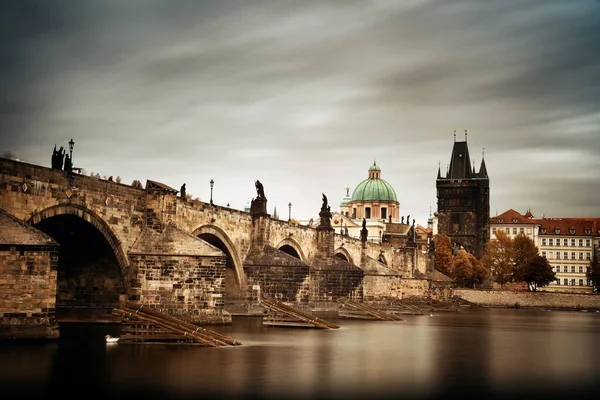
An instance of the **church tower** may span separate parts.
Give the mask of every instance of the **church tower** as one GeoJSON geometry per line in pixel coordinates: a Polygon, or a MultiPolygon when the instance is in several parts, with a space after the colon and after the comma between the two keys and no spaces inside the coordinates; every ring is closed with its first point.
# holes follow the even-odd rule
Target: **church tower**
{"type": "Polygon", "coordinates": [[[486,245],[489,240],[489,178],[483,156],[478,173],[471,164],[467,142],[467,133],[465,129],[465,140],[461,142],[456,142],[456,130],[454,134],[454,143],[450,163],[445,175],[443,177],[439,166],[436,182],[437,200],[438,233],[444,234],[450,237],[453,242],[463,247],[478,258],[482,256],[486,245]]]}

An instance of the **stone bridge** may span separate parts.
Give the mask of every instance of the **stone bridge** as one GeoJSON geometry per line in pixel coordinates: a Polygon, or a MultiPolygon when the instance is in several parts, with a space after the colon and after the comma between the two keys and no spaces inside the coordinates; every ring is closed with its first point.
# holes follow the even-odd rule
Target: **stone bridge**
{"type": "Polygon", "coordinates": [[[107,311],[120,301],[133,300],[198,320],[226,321],[228,306],[258,302],[262,297],[313,305],[332,301],[342,296],[362,301],[424,293],[428,286],[427,279],[414,279],[417,270],[425,272],[428,257],[413,248],[396,248],[336,234],[326,226],[313,228],[271,218],[266,212],[254,213],[187,199],[165,184],[148,180],[145,189],[55,169],[0,158],[0,208],[4,216],[3,230],[8,233],[0,238],[0,279],[0,315],[25,316],[68,313],[78,309],[107,311]],[[44,246],[22,239],[36,236],[34,228],[47,236],[44,246]]]}

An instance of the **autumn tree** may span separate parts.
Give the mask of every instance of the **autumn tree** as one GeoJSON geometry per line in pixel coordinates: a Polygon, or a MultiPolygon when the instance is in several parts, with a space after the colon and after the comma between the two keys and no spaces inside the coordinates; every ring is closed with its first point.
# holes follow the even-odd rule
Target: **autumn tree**
{"type": "Polygon", "coordinates": [[[472,254],[463,250],[458,252],[453,261],[453,265],[450,277],[461,286],[466,287],[473,287],[478,284],[481,284],[487,276],[488,272],[482,265],[480,261],[472,254]]]}
{"type": "Polygon", "coordinates": [[[593,286],[600,286],[600,264],[597,257],[593,256],[591,260],[586,274],[587,278],[591,280],[593,286]]]}
{"type": "Polygon", "coordinates": [[[556,276],[546,257],[537,255],[530,258],[523,267],[515,271],[515,279],[526,282],[528,284],[530,291],[536,291],[538,287],[543,287],[556,280],[556,276]]]}
{"type": "Polygon", "coordinates": [[[528,262],[534,257],[538,256],[539,252],[533,240],[523,234],[518,234],[513,240],[513,259],[514,267],[513,276],[515,281],[524,281],[523,276],[527,275],[528,262]]]}
{"type": "Polygon", "coordinates": [[[452,266],[453,260],[451,239],[447,235],[441,234],[436,234],[433,239],[434,241],[434,268],[445,275],[451,277],[452,266]]]}
{"type": "Polygon", "coordinates": [[[501,285],[503,289],[505,284],[513,280],[513,271],[514,267],[513,260],[513,243],[511,239],[504,231],[498,230],[496,233],[496,239],[492,240],[487,243],[485,252],[482,260],[483,266],[489,270],[494,280],[501,285]]]}

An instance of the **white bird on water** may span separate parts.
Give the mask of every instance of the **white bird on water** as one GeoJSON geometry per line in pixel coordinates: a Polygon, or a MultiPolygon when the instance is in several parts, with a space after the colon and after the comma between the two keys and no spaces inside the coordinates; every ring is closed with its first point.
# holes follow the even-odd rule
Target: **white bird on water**
{"type": "Polygon", "coordinates": [[[117,343],[119,339],[118,337],[112,337],[112,336],[107,334],[105,337],[106,342],[109,343],[117,343]]]}

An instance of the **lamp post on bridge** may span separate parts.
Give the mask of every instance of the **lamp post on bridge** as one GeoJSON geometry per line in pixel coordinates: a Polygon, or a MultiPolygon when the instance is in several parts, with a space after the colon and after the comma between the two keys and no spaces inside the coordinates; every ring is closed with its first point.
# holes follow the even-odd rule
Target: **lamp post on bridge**
{"type": "Polygon", "coordinates": [[[213,203],[213,190],[214,182],[212,178],[211,177],[210,184],[211,193],[210,198],[210,204],[212,207],[213,203]]]}
{"type": "Polygon", "coordinates": [[[72,186],[73,165],[73,159],[72,155],[74,146],[74,142],[72,138],[70,138],[72,139],[68,142],[70,154],[69,155],[69,161],[70,165],[67,172],[68,172],[69,176],[69,185],[72,186]]]}
{"type": "Polygon", "coordinates": [[[291,209],[292,205],[290,201],[288,205],[289,213],[288,222],[292,221],[291,220],[291,209]]]}
{"type": "Polygon", "coordinates": [[[70,156],[69,155],[71,163],[73,162],[73,158],[72,155],[74,146],[74,142],[72,138],[71,139],[68,144],[69,144],[70,156]]]}

